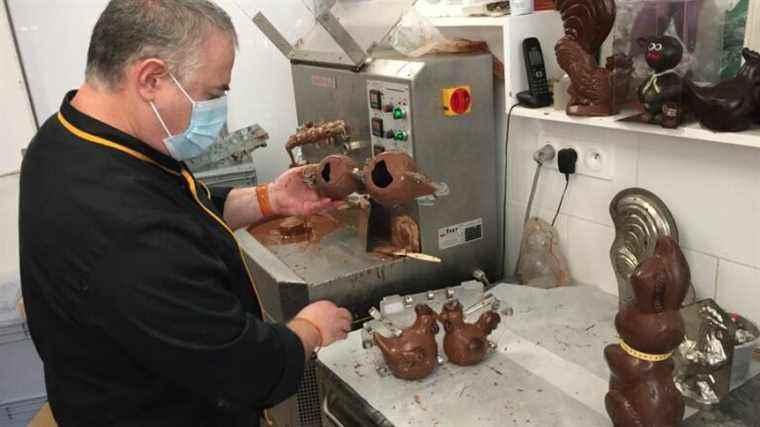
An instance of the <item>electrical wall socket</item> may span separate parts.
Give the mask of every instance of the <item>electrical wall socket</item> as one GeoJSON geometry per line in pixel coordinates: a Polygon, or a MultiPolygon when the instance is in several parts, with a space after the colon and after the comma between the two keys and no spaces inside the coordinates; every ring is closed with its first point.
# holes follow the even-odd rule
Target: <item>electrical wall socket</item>
{"type": "MultiPolygon", "coordinates": [[[[556,153],[565,148],[572,148],[576,150],[578,157],[576,168],[576,174],[611,181],[614,176],[614,144],[608,142],[592,141],[584,141],[540,133],[537,146],[539,149],[548,144],[554,148],[556,153]]],[[[545,163],[544,166],[558,171],[557,157],[555,154],[555,158],[550,162],[545,163]]]]}

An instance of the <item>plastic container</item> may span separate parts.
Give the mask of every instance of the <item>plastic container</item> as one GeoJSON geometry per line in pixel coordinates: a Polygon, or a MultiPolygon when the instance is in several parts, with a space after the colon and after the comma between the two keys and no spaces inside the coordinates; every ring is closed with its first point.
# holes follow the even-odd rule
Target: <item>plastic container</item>
{"type": "Polygon", "coordinates": [[[46,402],[47,398],[43,395],[32,398],[4,404],[0,404],[0,427],[6,427],[27,426],[31,420],[46,402]]]}
{"type": "Polygon", "coordinates": [[[534,9],[534,0],[510,0],[510,14],[515,16],[520,15],[525,15],[533,13],[534,9]]]}
{"type": "Polygon", "coordinates": [[[747,378],[752,357],[753,352],[760,342],[760,332],[756,324],[741,316],[735,315],[733,318],[738,327],[748,330],[755,336],[754,340],[741,344],[735,345],[731,373],[730,385],[732,389],[742,384],[747,378]]]}
{"type": "Polygon", "coordinates": [[[7,275],[0,275],[0,328],[17,323],[22,320],[21,316],[17,309],[17,304],[21,297],[20,275],[18,271],[7,275]]]}
{"type": "Polygon", "coordinates": [[[257,185],[257,174],[256,169],[253,163],[249,163],[196,173],[196,178],[201,181],[209,187],[216,186],[222,186],[238,188],[239,187],[249,187],[257,185]]]}
{"type": "Polygon", "coordinates": [[[46,392],[43,369],[43,365],[31,340],[29,338],[0,345],[0,427],[24,417],[31,418],[45,400],[46,392]],[[41,404],[37,404],[41,399],[41,404]]]}

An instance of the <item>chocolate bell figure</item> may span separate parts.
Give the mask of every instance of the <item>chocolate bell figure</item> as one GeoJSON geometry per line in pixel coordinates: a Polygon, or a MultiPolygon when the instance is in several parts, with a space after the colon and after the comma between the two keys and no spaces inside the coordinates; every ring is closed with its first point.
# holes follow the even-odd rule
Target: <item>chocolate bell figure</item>
{"type": "Polygon", "coordinates": [[[680,112],[673,114],[671,110],[675,104],[678,109],[682,99],[683,89],[683,80],[675,69],[683,58],[683,48],[679,40],[668,36],[641,38],[637,40],[639,45],[646,48],[645,58],[653,73],[650,78],[644,81],[639,88],[638,95],[640,103],[645,112],[644,121],[655,123],[663,123],[663,109],[667,104],[669,115],[667,121],[667,127],[672,127],[674,118],[680,117],[680,112]]]}
{"type": "Polygon", "coordinates": [[[556,5],[561,14],[565,34],[555,46],[555,51],[559,66],[567,73],[571,80],[571,85],[568,91],[571,99],[566,108],[567,115],[584,116],[602,116],[618,114],[620,105],[628,98],[633,67],[631,58],[624,55],[617,55],[607,58],[605,68],[597,65],[596,56],[601,46],[608,36],[613,26],[616,15],[616,6],[614,0],[557,0],[556,5]]]}
{"type": "Polygon", "coordinates": [[[685,408],[683,397],[673,383],[674,362],[671,358],[672,352],[683,342],[685,327],[679,310],[689,288],[690,274],[688,265],[676,241],[669,237],[662,237],[657,242],[654,256],[643,261],[636,269],[630,279],[636,299],[624,305],[616,317],[615,326],[621,338],[620,344],[611,345],[605,348],[604,354],[611,371],[610,388],[605,400],[607,412],[616,427],[655,427],[678,426],[683,417],[685,408]]]}
{"type": "Polygon", "coordinates": [[[688,78],[686,79],[685,92],[687,102],[690,109],[697,117],[703,126],[714,131],[729,132],[735,132],[745,130],[760,120],[760,54],[745,48],[742,52],[745,62],[735,77],[720,82],[714,85],[702,87],[697,85],[688,78]]]}
{"type": "Polygon", "coordinates": [[[486,337],[497,327],[501,320],[499,314],[493,311],[488,311],[482,314],[478,321],[474,324],[469,324],[464,321],[463,309],[461,303],[455,299],[445,304],[439,318],[444,327],[446,334],[444,340],[444,351],[449,361],[457,365],[466,366],[478,364],[484,359],[489,346],[486,337]]]}
{"type": "Polygon", "coordinates": [[[375,332],[373,339],[375,343],[381,351],[388,367],[392,374],[398,378],[408,380],[416,380],[424,378],[431,374],[437,365],[438,349],[435,336],[439,331],[436,314],[429,306],[420,304],[415,307],[417,317],[414,324],[403,332],[399,337],[386,338],[375,332]]]}

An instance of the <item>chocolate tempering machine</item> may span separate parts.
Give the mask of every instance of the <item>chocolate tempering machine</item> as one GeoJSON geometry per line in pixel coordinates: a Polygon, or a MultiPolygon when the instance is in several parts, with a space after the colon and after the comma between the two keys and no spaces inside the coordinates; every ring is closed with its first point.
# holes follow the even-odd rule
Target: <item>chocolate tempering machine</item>
{"type": "MultiPolygon", "coordinates": [[[[420,171],[437,183],[439,192],[390,209],[370,201],[368,218],[362,218],[362,208],[349,208],[330,215],[332,224],[315,239],[292,240],[272,238],[282,224],[262,224],[259,229],[242,230],[237,233],[263,304],[274,321],[286,321],[311,302],[326,299],[349,309],[356,320],[368,317],[368,311],[385,297],[446,288],[474,278],[486,283],[503,277],[503,219],[498,216],[501,195],[497,191],[497,139],[495,135],[493,60],[490,54],[437,55],[411,59],[377,47],[379,38],[370,41],[364,29],[378,27],[355,24],[371,17],[374,9],[362,1],[360,10],[341,9],[342,1],[334,6],[315,10],[315,36],[308,36],[291,44],[262,10],[252,19],[261,31],[290,60],[298,122],[305,127],[320,123],[342,121],[348,131],[341,137],[329,138],[327,143],[300,145],[293,150],[294,164],[319,163],[327,154],[346,154],[363,166],[379,153],[402,150],[414,159],[420,171]],[[373,249],[392,240],[391,221],[402,216],[412,227],[416,252],[442,259],[441,264],[377,254],[373,249]]],[[[313,365],[308,367],[299,395],[274,410],[278,425],[321,425],[318,389],[313,365]]],[[[405,2],[393,1],[395,16],[387,22],[390,29],[407,9],[397,5],[405,2]]]]}

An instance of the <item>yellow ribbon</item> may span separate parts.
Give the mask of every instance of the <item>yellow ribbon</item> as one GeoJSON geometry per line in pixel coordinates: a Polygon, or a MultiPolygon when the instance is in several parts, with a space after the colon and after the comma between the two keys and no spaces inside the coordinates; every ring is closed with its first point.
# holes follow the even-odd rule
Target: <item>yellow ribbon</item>
{"type": "Polygon", "coordinates": [[[622,340],[620,340],[620,346],[626,353],[635,358],[642,360],[653,362],[658,362],[668,360],[672,356],[673,352],[668,353],[664,354],[650,354],[638,351],[634,349],[628,345],[622,340]]]}
{"type": "Polygon", "coordinates": [[[675,70],[670,69],[660,73],[656,73],[652,74],[650,78],[644,88],[642,92],[646,93],[652,86],[658,95],[661,91],[660,87],[657,81],[658,78],[667,74],[675,73],[675,70]]]}

